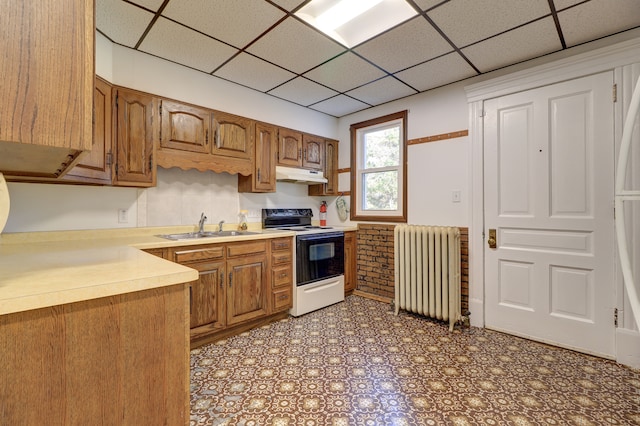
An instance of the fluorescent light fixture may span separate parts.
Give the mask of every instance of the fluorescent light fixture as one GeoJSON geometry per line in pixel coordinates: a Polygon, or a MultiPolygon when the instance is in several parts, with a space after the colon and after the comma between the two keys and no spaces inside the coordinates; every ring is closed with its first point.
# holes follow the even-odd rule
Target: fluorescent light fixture
{"type": "Polygon", "coordinates": [[[417,15],[417,11],[404,0],[313,0],[296,12],[297,16],[340,43],[348,47],[353,47],[417,15]]]}

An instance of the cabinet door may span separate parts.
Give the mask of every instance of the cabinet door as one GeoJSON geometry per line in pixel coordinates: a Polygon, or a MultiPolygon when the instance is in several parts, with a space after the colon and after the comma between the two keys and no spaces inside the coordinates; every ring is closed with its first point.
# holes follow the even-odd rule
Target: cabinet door
{"type": "Polygon", "coordinates": [[[95,81],[94,98],[94,108],[93,141],[92,150],[84,156],[80,162],[67,175],[63,176],[63,180],[84,181],[108,184],[111,184],[112,168],[112,86],[107,82],[97,77],[95,81]]]}
{"type": "Polygon", "coordinates": [[[344,273],[345,287],[345,294],[351,294],[356,288],[356,240],[355,231],[349,231],[344,233],[345,238],[344,243],[344,251],[345,269],[344,273]]]}
{"type": "Polygon", "coordinates": [[[287,129],[279,129],[278,158],[278,165],[298,167],[302,164],[301,158],[302,156],[302,133],[287,129]]]}
{"type": "Polygon", "coordinates": [[[212,150],[212,154],[222,156],[240,158],[250,160],[252,157],[254,121],[250,119],[216,111],[214,114],[215,130],[215,138],[212,150]]]}
{"type": "Polygon", "coordinates": [[[302,167],[319,170],[324,170],[324,151],[325,143],[324,139],[318,137],[304,134],[303,137],[303,144],[302,167]]]}
{"type": "Polygon", "coordinates": [[[116,113],[116,169],[115,184],[125,186],[155,186],[156,170],[153,156],[154,152],[154,141],[157,137],[156,99],[151,95],[126,89],[118,88],[116,92],[116,99],[115,103],[116,113]]]}
{"type": "Polygon", "coordinates": [[[199,271],[199,279],[190,285],[190,296],[191,300],[190,309],[190,327],[195,328],[200,326],[207,325],[211,328],[221,328],[225,326],[224,317],[224,293],[225,265],[223,261],[216,262],[201,262],[199,263],[183,264],[199,271]]]}
{"type": "Polygon", "coordinates": [[[255,184],[255,190],[262,192],[275,192],[276,188],[275,172],[275,168],[277,145],[277,130],[274,126],[270,126],[262,123],[257,123],[255,132],[256,134],[255,164],[256,172],[254,176],[255,184]]]}
{"type": "Polygon", "coordinates": [[[208,110],[167,100],[162,100],[160,108],[161,121],[160,142],[161,148],[166,148],[192,152],[205,153],[210,153],[209,138],[211,114],[208,110]]]}
{"type": "Polygon", "coordinates": [[[94,76],[94,47],[95,33],[93,0],[61,0],[50,2],[35,0],[3,1],[0,16],[0,27],[3,31],[0,46],[0,73],[2,80],[0,87],[0,171],[18,172],[22,176],[38,176],[57,177],[69,167],[75,165],[78,153],[91,149],[94,76]]]}
{"type": "Polygon", "coordinates": [[[267,315],[267,286],[266,253],[262,254],[232,259],[227,261],[228,274],[227,295],[227,324],[232,325],[267,315]]]}
{"type": "Polygon", "coordinates": [[[325,162],[324,177],[329,181],[325,184],[309,185],[308,191],[308,195],[314,196],[331,195],[338,195],[338,141],[332,140],[326,140],[325,145],[325,162]]]}

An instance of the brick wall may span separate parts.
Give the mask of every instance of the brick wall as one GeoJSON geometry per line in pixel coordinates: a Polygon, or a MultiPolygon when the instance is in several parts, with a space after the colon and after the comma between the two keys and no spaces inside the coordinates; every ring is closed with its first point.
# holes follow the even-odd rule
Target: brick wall
{"type": "MultiPolygon", "coordinates": [[[[369,295],[381,300],[390,301],[395,298],[394,279],[394,231],[395,225],[379,224],[364,224],[360,223],[356,235],[357,246],[356,251],[356,271],[357,285],[356,289],[358,293],[365,296],[369,295]]],[[[468,259],[468,228],[460,226],[461,238],[461,297],[462,313],[465,314],[468,309],[469,288],[468,259]]]]}

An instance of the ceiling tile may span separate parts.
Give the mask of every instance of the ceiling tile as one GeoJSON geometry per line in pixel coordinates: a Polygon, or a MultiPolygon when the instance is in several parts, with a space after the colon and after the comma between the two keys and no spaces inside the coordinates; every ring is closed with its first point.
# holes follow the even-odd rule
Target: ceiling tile
{"type": "Polygon", "coordinates": [[[616,0],[613,8],[611,0],[591,0],[591,1],[558,13],[559,20],[567,46],[572,46],[618,32],[640,26],[640,0],[616,0]]]}
{"type": "Polygon", "coordinates": [[[488,72],[509,65],[556,51],[561,50],[562,46],[553,19],[549,17],[527,25],[463,49],[463,54],[482,72],[488,72]],[[532,44],[532,40],[537,41],[532,44]]]}
{"type": "Polygon", "coordinates": [[[164,2],[164,0],[132,0],[131,3],[134,3],[146,8],[154,12],[157,12],[164,2]]]}
{"type": "Polygon", "coordinates": [[[274,65],[257,58],[246,53],[241,53],[214,73],[215,75],[257,90],[265,92],[295,77],[296,75],[274,65]]]}
{"type": "Polygon", "coordinates": [[[337,43],[294,18],[290,17],[247,49],[251,53],[299,74],[303,73],[337,55],[347,50],[337,43]]]}
{"type": "Polygon", "coordinates": [[[451,46],[421,15],[400,26],[369,41],[352,50],[391,73],[407,68],[446,53],[454,50],[451,46]]]}
{"type": "Polygon", "coordinates": [[[417,92],[393,77],[386,77],[355,89],[348,92],[346,94],[354,98],[358,99],[371,105],[377,105],[396,99],[408,96],[417,93],[417,92]]]}
{"type": "Polygon", "coordinates": [[[579,3],[583,2],[585,0],[553,0],[555,7],[556,11],[559,11],[579,3]]]}
{"type": "Polygon", "coordinates": [[[244,47],[274,24],[286,14],[265,1],[247,0],[171,0],[164,11],[163,15],[229,44],[239,48],[244,47]]]}
{"type": "Polygon", "coordinates": [[[307,73],[303,76],[322,84],[331,87],[337,91],[344,92],[384,76],[386,74],[351,52],[348,52],[334,59],[307,73]]]}
{"type": "Polygon", "coordinates": [[[313,105],[311,108],[324,113],[338,117],[356,112],[368,108],[369,105],[344,95],[339,95],[334,97],[313,105]]]}
{"type": "Polygon", "coordinates": [[[281,7],[289,11],[291,11],[295,9],[302,4],[306,2],[306,0],[272,0],[272,2],[277,4],[281,7]]]}
{"type": "Polygon", "coordinates": [[[420,9],[424,11],[438,4],[443,2],[443,0],[414,0],[414,1],[420,8],[420,9]]]}
{"type": "Polygon", "coordinates": [[[446,55],[395,74],[396,77],[418,90],[423,91],[477,75],[471,66],[457,53],[451,53],[446,55]]]}
{"type": "Polygon", "coordinates": [[[206,36],[163,18],[159,18],[146,37],[141,45],[140,50],[202,71],[211,72],[238,51],[231,47],[206,36]]]}
{"type": "Polygon", "coordinates": [[[105,35],[115,42],[128,47],[134,47],[155,15],[137,7],[124,2],[120,0],[101,0],[96,3],[96,26],[105,35]]]}
{"type": "Polygon", "coordinates": [[[282,85],[270,91],[269,94],[306,106],[310,105],[337,94],[337,92],[301,77],[299,77],[282,85]]]}
{"type": "Polygon", "coordinates": [[[456,46],[462,47],[487,38],[516,27],[543,16],[550,14],[548,0],[510,0],[507,5],[504,0],[454,0],[441,5],[427,14],[456,46]]]}

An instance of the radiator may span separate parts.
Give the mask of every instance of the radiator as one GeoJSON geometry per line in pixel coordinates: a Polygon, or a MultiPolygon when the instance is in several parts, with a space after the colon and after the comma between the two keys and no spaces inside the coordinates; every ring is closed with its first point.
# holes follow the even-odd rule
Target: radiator
{"type": "Polygon", "coordinates": [[[461,280],[460,253],[460,229],[456,227],[422,226],[412,225],[397,225],[394,232],[395,310],[396,316],[400,309],[449,322],[451,332],[455,323],[461,319],[461,308],[460,285],[461,280]]]}

